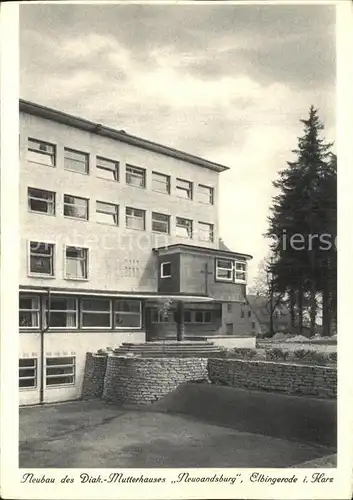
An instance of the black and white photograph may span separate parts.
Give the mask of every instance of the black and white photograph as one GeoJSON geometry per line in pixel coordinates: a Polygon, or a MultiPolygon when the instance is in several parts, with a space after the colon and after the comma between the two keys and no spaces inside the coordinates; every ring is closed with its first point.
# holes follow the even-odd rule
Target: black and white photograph
{"type": "Polygon", "coordinates": [[[18,272],[14,274],[17,308],[18,480],[31,496],[31,488],[61,488],[59,498],[72,498],[69,487],[88,487],[80,498],[98,498],[104,487],[113,498],[153,498],[152,488],[162,488],[155,498],[181,498],[180,488],[194,488],[184,498],[280,498],[280,487],[302,488],[302,498],[336,498],[338,458],[338,338],[342,333],[338,319],[337,224],[337,165],[341,168],[337,140],[337,3],[333,2],[19,2],[19,44],[17,140],[17,172],[18,272]],[[245,486],[253,488],[249,496],[242,491],[245,486]],[[136,488],[147,488],[139,497],[136,488]]]}

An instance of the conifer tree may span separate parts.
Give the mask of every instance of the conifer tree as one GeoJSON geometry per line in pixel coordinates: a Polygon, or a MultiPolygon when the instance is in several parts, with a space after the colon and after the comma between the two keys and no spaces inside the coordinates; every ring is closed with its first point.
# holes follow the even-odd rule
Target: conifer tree
{"type": "Polygon", "coordinates": [[[308,119],[300,121],[304,124],[304,133],[298,140],[297,148],[293,152],[296,156],[295,161],[287,161],[287,168],[279,172],[279,179],[272,183],[280,192],[274,197],[268,220],[269,228],[266,235],[277,239],[271,246],[276,259],[273,265],[274,283],[277,291],[288,294],[293,327],[296,323],[296,309],[298,313],[298,328],[300,334],[303,330],[303,315],[305,299],[309,299],[311,333],[314,334],[317,311],[317,295],[322,293],[323,309],[327,308],[324,317],[324,330],[326,334],[331,331],[331,312],[335,309],[336,285],[336,258],[335,249],[322,244],[323,234],[333,243],[336,232],[336,157],[331,153],[332,144],[326,142],[321,136],[323,125],[319,118],[318,110],[311,105],[308,119]]]}

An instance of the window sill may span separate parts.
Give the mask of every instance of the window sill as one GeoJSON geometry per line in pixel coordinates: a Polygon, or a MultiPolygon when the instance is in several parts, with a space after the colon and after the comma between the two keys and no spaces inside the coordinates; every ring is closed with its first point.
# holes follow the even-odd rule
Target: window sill
{"type": "Polygon", "coordinates": [[[21,392],[22,391],[29,391],[27,390],[33,391],[37,391],[38,389],[38,387],[36,386],[32,387],[34,386],[31,386],[27,387],[19,387],[19,391],[21,392]]]}
{"type": "Polygon", "coordinates": [[[137,186],[133,184],[131,184],[127,182],[125,182],[125,185],[133,188],[141,189],[146,190],[146,186],[137,186]]]}
{"type": "Polygon", "coordinates": [[[170,196],[171,193],[169,192],[156,190],[152,189],[152,193],[153,192],[161,194],[164,194],[170,196]]]}
{"type": "Polygon", "coordinates": [[[111,223],[96,221],[95,221],[96,223],[101,225],[115,227],[119,227],[119,224],[111,223]]]}
{"type": "Polygon", "coordinates": [[[177,195],[177,198],[180,199],[187,201],[193,201],[193,198],[188,198],[180,196],[177,195]]]}
{"type": "Polygon", "coordinates": [[[51,384],[49,385],[45,384],[45,390],[50,389],[54,389],[58,388],[59,389],[65,387],[74,387],[76,386],[76,382],[72,382],[74,383],[60,384],[51,384]]]}
{"type": "Polygon", "coordinates": [[[47,167],[52,168],[56,168],[56,165],[50,165],[45,163],[35,162],[36,161],[27,160],[28,163],[32,163],[33,164],[47,167]]]}
{"type": "Polygon", "coordinates": [[[68,277],[64,276],[64,279],[68,281],[73,281],[88,282],[89,280],[89,278],[78,278],[68,277]]]}
{"type": "Polygon", "coordinates": [[[170,232],[161,232],[152,230],[151,232],[154,234],[157,234],[166,236],[170,236],[170,232]]]}
{"type": "Polygon", "coordinates": [[[28,277],[33,278],[38,278],[51,279],[55,279],[55,275],[49,275],[37,273],[30,273],[29,272],[28,277]]]}
{"type": "Polygon", "coordinates": [[[38,211],[28,210],[28,213],[34,214],[43,215],[54,217],[57,215],[55,214],[51,214],[46,212],[42,212],[38,211]]]}
{"type": "Polygon", "coordinates": [[[73,169],[65,168],[64,166],[64,171],[67,171],[72,172],[77,174],[89,176],[89,171],[85,172],[80,172],[73,169]]]}
{"type": "Polygon", "coordinates": [[[120,182],[119,179],[108,179],[103,177],[99,177],[97,174],[96,178],[102,180],[110,182],[118,183],[120,182]]]}
{"type": "Polygon", "coordinates": [[[68,219],[80,221],[87,222],[90,220],[87,218],[81,218],[75,217],[64,215],[64,219],[68,219]]]}
{"type": "Polygon", "coordinates": [[[146,232],[146,229],[141,229],[133,228],[125,226],[125,229],[131,230],[133,231],[146,232]]]}

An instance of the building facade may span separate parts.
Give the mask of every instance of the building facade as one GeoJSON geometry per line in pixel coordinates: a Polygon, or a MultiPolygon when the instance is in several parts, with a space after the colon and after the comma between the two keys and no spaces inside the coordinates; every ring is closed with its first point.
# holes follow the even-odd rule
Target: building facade
{"type": "Polygon", "coordinates": [[[219,198],[219,174],[228,168],[216,163],[33,103],[20,100],[20,286],[19,309],[20,349],[19,358],[20,404],[31,404],[80,398],[86,352],[108,347],[117,347],[123,342],[167,339],[204,337],[228,344],[252,338],[251,320],[246,302],[246,283],[247,261],[251,256],[222,249],[219,244],[218,204],[219,198]]]}

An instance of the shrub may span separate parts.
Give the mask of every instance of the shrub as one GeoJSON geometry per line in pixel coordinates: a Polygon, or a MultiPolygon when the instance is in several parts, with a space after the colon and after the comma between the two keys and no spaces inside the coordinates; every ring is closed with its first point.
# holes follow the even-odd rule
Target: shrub
{"type": "MultiPolygon", "coordinates": [[[[336,353],[330,353],[320,352],[310,349],[299,349],[294,351],[293,355],[293,359],[303,361],[309,364],[318,365],[325,365],[330,362],[334,361],[334,356],[332,359],[330,356],[331,354],[336,355],[336,353]]],[[[337,360],[337,355],[336,358],[337,360]]]]}
{"type": "Polygon", "coordinates": [[[266,349],[265,351],[266,355],[266,360],[271,361],[284,361],[288,358],[289,352],[280,348],[274,348],[270,349],[266,349]]]}
{"type": "Polygon", "coordinates": [[[229,353],[230,357],[232,357],[238,359],[243,359],[250,360],[254,358],[255,357],[257,353],[256,349],[248,348],[232,348],[229,353]]]}
{"type": "Polygon", "coordinates": [[[298,349],[293,351],[293,359],[305,361],[305,360],[309,361],[312,359],[312,355],[313,351],[309,349],[298,349]]]}
{"type": "Polygon", "coordinates": [[[335,363],[337,363],[337,352],[329,352],[328,355],[329,361],[335,363]]]}
{"type": "Polygon", "coordinates": [[[326,365],[329,361],[329,355],[323,352],[319,352],[313,351],[312,356],[312,362],[313,364],[322,365],[326,365]]]}

